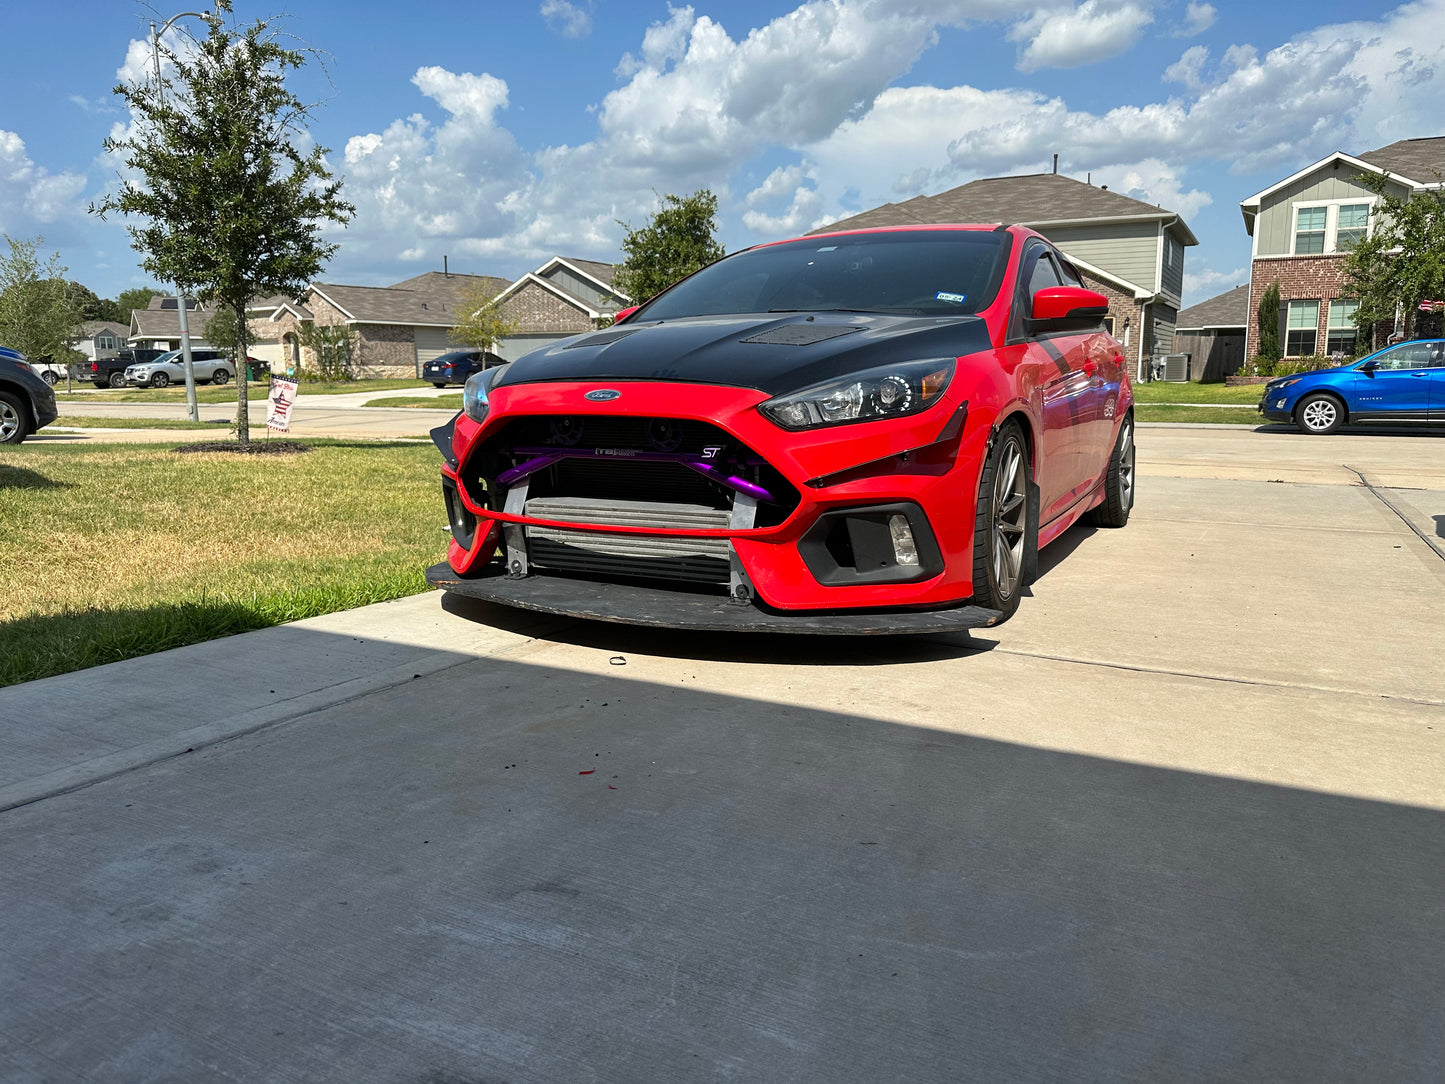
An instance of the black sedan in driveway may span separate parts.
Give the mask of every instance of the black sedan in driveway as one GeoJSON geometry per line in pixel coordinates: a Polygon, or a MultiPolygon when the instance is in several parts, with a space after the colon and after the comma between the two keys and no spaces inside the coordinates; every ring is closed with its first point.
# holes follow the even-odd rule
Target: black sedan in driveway
{"type": "Polygon", "coordinates": [[[441,388],[450,385],[464,385],[471,374],[505,363],[504,359],[495,353],[478,350],[459,350],[444,354],[433,360],[425,363],[422,368],[422,378],[441,388]]]}
{"type": "Polygon", "coordinates": [[[39,429],[53,422],[57,416],[57,405],[52,387],[28,364],[23,354],[0,346],[0,444],[18,444],[39,429]]]}

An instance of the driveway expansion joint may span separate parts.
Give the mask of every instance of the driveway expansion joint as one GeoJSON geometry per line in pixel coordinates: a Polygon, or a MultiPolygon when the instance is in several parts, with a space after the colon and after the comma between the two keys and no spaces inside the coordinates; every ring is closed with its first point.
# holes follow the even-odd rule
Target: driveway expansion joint
{"type": "Polygon", "coordinates": [[[1358,476],[1362,485],[1403,523],[1441,559],[1445,561],[1445,550],[1415,524],[1393,503],[1378,489],[1371,483],[1363,472],[1346,464],[1341,465],[1358,476]]]}

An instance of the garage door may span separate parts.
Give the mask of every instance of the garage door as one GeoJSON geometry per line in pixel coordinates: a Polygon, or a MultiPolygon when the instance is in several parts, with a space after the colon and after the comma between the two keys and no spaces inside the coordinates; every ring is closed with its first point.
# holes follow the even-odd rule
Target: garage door
{"type": "Polygon", "coordinates": [[[452,350],[458,349],[457,345],[450,340],[447,328],[418,326],[414,329],[418,369],[420,375],[420,366],[452,350]]]}
{"type": "Polygon", "coordinates": [[[496,352],[505,359],[509,361],[514,360],[532,351],[549,345],[563,338],[571,337],[569,333],[565,335],[542,335],[514,336],[501,340],[496,352]]]}

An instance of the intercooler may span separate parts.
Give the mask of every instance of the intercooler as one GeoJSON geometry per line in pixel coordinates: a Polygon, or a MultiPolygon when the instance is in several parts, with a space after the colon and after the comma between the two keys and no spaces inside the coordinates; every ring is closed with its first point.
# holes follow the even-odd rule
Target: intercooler
{"type": "MultiPolygon", "coordinates": [[[[528,562],[536,567],[608,578],[625,577],[725,585],[729,583],[730,549],[728,539],[589,531],[529,525],[525,529],[528,562]]],[[[574,523],[666,529],[728,529],[731,512],[702,505],[559,496],[530,498],[525,503],[525,516],[574,523]]]]}

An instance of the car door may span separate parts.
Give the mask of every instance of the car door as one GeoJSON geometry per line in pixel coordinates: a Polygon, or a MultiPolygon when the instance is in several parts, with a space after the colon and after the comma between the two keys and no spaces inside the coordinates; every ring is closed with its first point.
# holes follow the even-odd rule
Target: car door
{"type": "Polygon", "coordinates": [[[1445,423],[1445,341],[1435,341],[1430,344],[1432,349],[1428,361],[1429,412],[1428,420],[1432,422],[1445,423]]]}
{"type": "MultiPolygon", "coordinates": [[[[1081,454],[1080,439],[1087,422],[1093,391],[1082,348],[1081,335],[1056,335],[1024,336],[1030,360],[1038,363],[1041,371],[1042,411],[1041,458],[1037,471],[1040,494],[1040,522],[1044,525],[1070,508],[1085,487],[1087,467],[1081,454]]],[[[1035,240],[1026,247],[1021,260],[1015,308],[1015,321],[1031,315],[1033,296],[1040,290],[1065,284],[1049,248],[1035,240]]]]}
{"type": "Polygon", "coordinates": [[[1355,370],[1353,381],[1353,401],[1350,406],[1352,420],[1388,419],[1402,421],[1427,419],[1431,408],[1432,374],[1437,370],[1431,363],[1434,343],[1426,342],[1406,342],[1377,354],[1362,367],[1355,370]]]}

